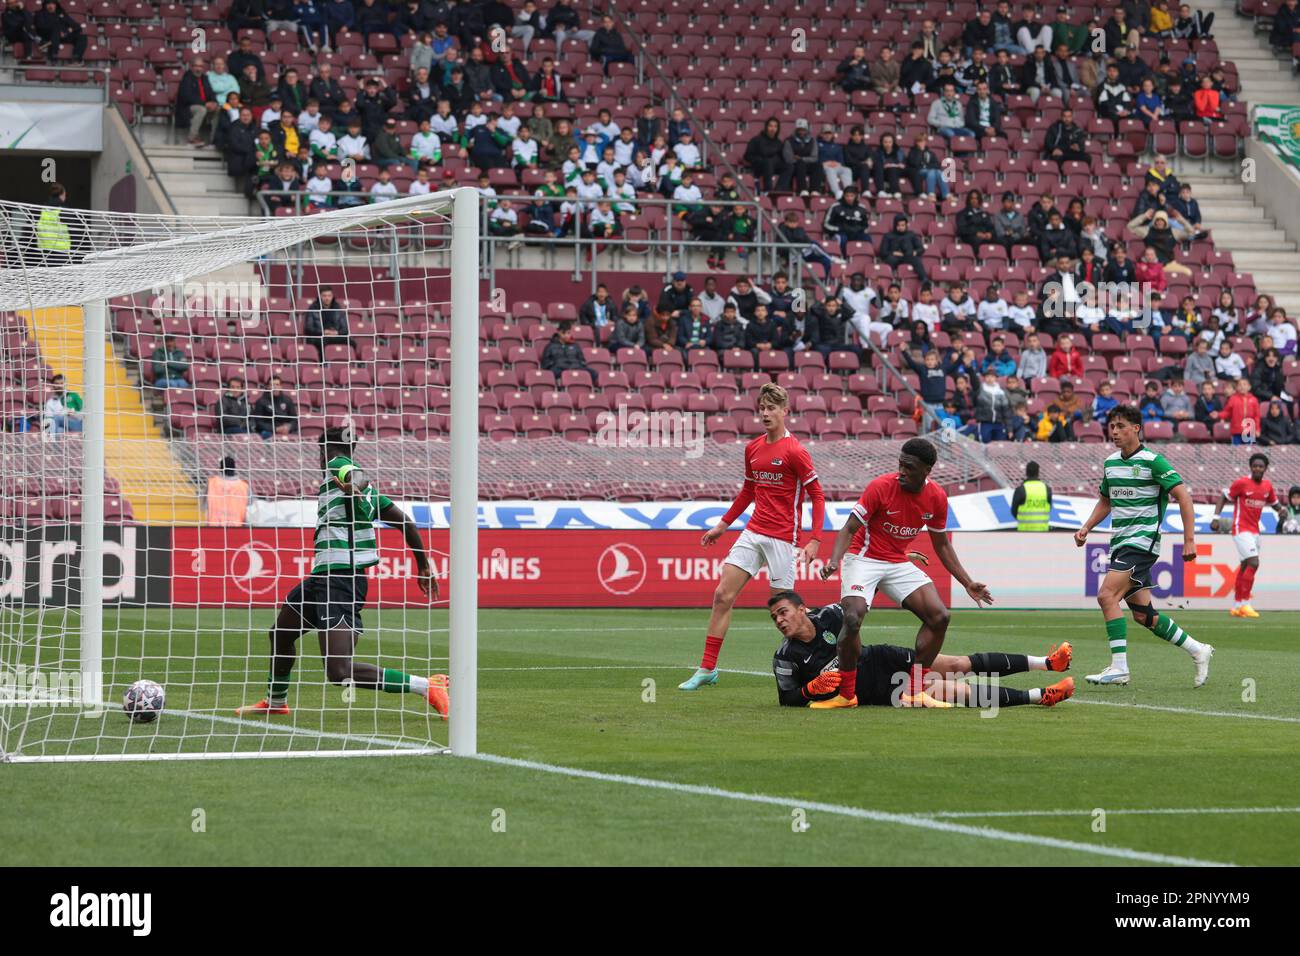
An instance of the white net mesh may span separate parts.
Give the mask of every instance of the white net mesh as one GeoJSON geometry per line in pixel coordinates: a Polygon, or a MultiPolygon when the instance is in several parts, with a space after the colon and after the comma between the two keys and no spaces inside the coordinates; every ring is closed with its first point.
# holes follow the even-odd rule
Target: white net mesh
{"type": "Polygon", "coordinates": [[[286,594],[312,570],[317,504],[325,477],[319,439],[327,428],[349,427],[358,441],[354,457],[379,492],[415,518],[437,574],[446,577],[447,532],[432,530],[432,517],[449,495],[451,192],[296,217],[241,219],[154,217],[63,210],[60,233],[41,223],[42,208],[0,202],[0,409],[3,413],[0,548],[0,753],[9,759],[159,755],[425,751],[447,740],[446,726],[427,701],[423,678],[448,671],[446,592],[432,602],[416,586],[414,561],[399,529],[380,527],[354,661],[379,670],[381,690],[330,682],[315,631],[303,633],[288,690],[289,715],[238,715],[235,709],[273,694],[268,633],[286,594]],[[97,415],[104,425],[103,712],[76,705],[81,646],[82,449],[97,415]],[[107,301],[103,395],[87,393],[83,379],[85,304],[107,301]],[[121,707],[124,691],[138,679],[163,684],[167,703],[161,718],[144,724],[128,720],[121,707]]]}

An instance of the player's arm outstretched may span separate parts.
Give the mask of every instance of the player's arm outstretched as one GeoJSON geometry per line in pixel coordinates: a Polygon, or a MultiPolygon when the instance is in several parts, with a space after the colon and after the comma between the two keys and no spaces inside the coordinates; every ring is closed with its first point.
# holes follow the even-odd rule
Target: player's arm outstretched
{"type": "Polygon", "coordinates": [[[416,562],[417,585],[422,593],[436,601],[440,596],[439,584],[428,558],[417,526],[413,519],[394,503],[390,504],[380,512],[380,518],[389,525],[401,529],[406,544],[416,562]]]}
{"type": "Polygon", "coordinates": [[[977,605],[993,604],[993,598],[986,584],[974,581],[962,565],[953,547],[947,530],[929,530],[932,546],[941,563],[958,582],[977,605]]]}

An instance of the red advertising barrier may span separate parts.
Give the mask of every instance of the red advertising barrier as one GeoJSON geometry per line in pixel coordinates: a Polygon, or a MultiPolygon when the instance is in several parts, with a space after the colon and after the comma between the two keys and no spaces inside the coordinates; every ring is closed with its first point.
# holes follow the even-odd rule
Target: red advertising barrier
{"type": "MultiPolygon", "coordinates": [[[[710,549],[700,547],[700,532],[677,531],[484,530],[480,532],[479,601],[481,607],[707,607],[728,551],[738,534],[730,533],[710,549]]],[[[174,530],[172,601],[175,606],[275,607],[311,568],[312,529],[186,528],[174,530]]],[[[381,562],[372,572],[371,606],[421,605],[426,601],[413,583],[413,562],[398,531],[380,531],[381,562]]],[[[795,586],[812,605],[839,600],[839,576],[826,583],[817,578],[820,561],[798,571],[795,586]]],[[[442,582],[444,598],[455,583],[446,581],[448,534],[444,529],[422,532],[442,582]]],[[[933,554],[927,535],[919,536],[913,547],[932,558],[927,570],[945,603],[949,602],[952,579],[933,554]]],[[[769,584],[765,572],[741,595],[740,606],[757,607],[765,603],[769,584]]],[[[877,606],[891,606],[881,594],[877,606]]],[[[823,543],[824,554],[829,554],[830,539],[823,543]]]]}

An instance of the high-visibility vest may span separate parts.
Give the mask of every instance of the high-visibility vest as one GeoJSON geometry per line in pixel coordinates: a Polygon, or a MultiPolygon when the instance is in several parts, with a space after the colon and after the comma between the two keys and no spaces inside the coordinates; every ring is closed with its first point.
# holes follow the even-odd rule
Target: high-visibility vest
{"type": "Polygon", "coordinates": [[[1017,514],[1017,531],[1043,532],[1049,531],[1050,504],[1047,485],[1040,480],[1026,480],[1023,484],[1025,495],[1025,501],[1019,508],[1017,514]]]}
{"type": "Polygon", "coordinates": [[[209,477],[207,499],[208,524],[215,526],[241,526],[245,524],[248,504],[249,484],[243,479],[215,475],[209,477]]]}
{"type": "Polygon", "coordinates": [[[49,207],[41,211],[36,228],[37,243],[39,250],[68,252],[71,246],[69,229],[61,222],[60,209],[56,207],[49,207]]]}

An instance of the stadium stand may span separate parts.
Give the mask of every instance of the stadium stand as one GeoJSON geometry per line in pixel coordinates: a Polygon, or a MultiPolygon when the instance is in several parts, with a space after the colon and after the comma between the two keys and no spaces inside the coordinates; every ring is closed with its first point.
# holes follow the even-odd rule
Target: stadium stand
{"type": "MultiPolygon", "coordinates": [[[[928,429],[952,399],[951,427],[987,443],[989,459],[1017,472],[1027,443],[1055,434],[1062,487],[1091,488],[1105,407],[1093,405],[1104,382],[1116,400],[1143,403],[1152,441],[1181,441],[1209,482],[1222,479],[1214,448],[1242,434],[1219,410],[1187,416],[1166,394],[1177,377],[1198,384],[1197,340],[1206,339],[1214,394],[1225,401],[1243,376],[1264,405],[1277,396],[1294,440],[1300,377],[1295,320],[1239,269],[1196,210],[1196,181],[1173,170],[1239,157],[1250,128],[1234,65],[1181,22],[1165,37],[1140,24],[1134,50],[1117,3],[1041,4],[1038,25],[981,19],[976,2],[634,0],[616,4],[609,20],[580,5],[544,4],[555,22],[517,20],[517,3],[390,4],[386,29],[266,30],[257,4],[157,5],[137,0],[69,0],[57,50],[6,22],[6,38],[29,83],[100,82],[136,130],[171,126],[199,152],[216,150],[262,213],[285,217],[423,188],[478,185],[489,203],[494,257],[510,242],[540,248],[595,234],[634,245],[688,236],[709,249],[709,271],[691,269],[686,286],[698,296],[709,273],[738,308],[740,329],[699,337],[678,321],[668,350],[612,341],[614,319],[594,325],[585,300],[512,298],[507,309],[482,311],[482,434],[504,455],[523,444],[561,457],[592,448],[601,413],[620,407],[702,412],[712,440],[729,444],[753,432],[752,395],[773,379],[792,393],[795,434],[833,445],[844,462],[892,454],[890,441],[928,429]],[[779,246],[796,290],[816,302],[806,314],[788,307],[766,276],[755,292],[733,289],[734,272],[714,257],[745,249],[759,237],[779,246]],[[1150,298],[1149,327],[1120,295],[1081,311],[1072,291],[1086,283],[1132,283],[1150,298]],[[1032,330],[1049,358],[1061,333],[1071,333],[1079,353],[1051,378],[1024,354],[1032,330]],[[1039,69],[1015,42],[1021,28],[1068,53],[1039,69]],[[549,370],[547,349],[569,319],[580,361],[549,370]],[[600,164],[607,143],[616,151],[593,195],[581,194],[582,169],[600,164]],[[942,386],[921,404],[925,352],[937,352],[942,386]],[[231,83],[253,115],[207,108],[231,83]],[[981,400],[985,367],[992,366],[1007,400],[981,400]],[[1074,393],[1060,430],[1050,420],[1067,379],[1074,393]],[[858,324],[856,273],[875,302],[858,324]],[[204,59],[191,70],[194,29],[206,30],[204,59]],[[893,283],[907,308],[877,314],[893,283]],[[272,97],[294,108],[290,131],[270,108],[272,97]],[[622,167],[632,191],[614,193],[613,168],[622,167]],[[366,141],[339,144],[355,118],[366,141]],[[612,199],[608,217],[591,215],[601,194],[612,199]],[[312,138],[326,114],[338,135],[312,138]],[[851,182],[862,200],[845,205],[839,193],[851,182]],[[763,299],[778,322],[753,321],[763,299]],[[107,69],[103,74],[63,70],[76,62],[107,69]],[[285,152],[295,137],[307,145],[305,159],[285,152]],[[355,181],[345,174],[348,149],[357,157],[355,181]],[[640,173],[638,153],[649,153],[654,173],[640,173]],[[981,66],[966,48],[989,48],[981,66]]],[[[325,345],[306,317],[319,292],[277,277],[264,321],[228,334],[224,315],[202,311],[148,324],[125,302],[111,316],[118,348],[174,436],[195,440],[203,463],[236,440],[294,460],[330,419],[348,413],[388,459],[400,462],[403,441],[441,441],[447,328],[435,308],[369,298],[369,282],[336,269],[345,343],[325,345]],[[221,396],[233,376],[244,380],[251,410],[275,375],[294,406],[295,432],[271,440],[222,433],[221,396]],[[179,387],[156,388],[155,356],[173,335],[179,387]]],[[[39,420],[47,374],[21,320],[5,319],[6,420],[39,420]]],[[[610,300],[619,316],[627,286],[642,286],[637,322],[652,334],[663,275],[637,272],[610,300]]],[[[656,497],[669,484],[619,478],[564,490],[580,497],[656,497]]],[[[709,455],[686,480],[697,493],[730,494],[709,455]]],[[[1245,1],[1239,11],[1265,25],[1286,23],[1271,0],[1245,1]]],[[[297,497],[304,489],[264,478],[253,479],[259,497],[297,497]]],[[[977,475],[944,476],[953,487],[979,487],[977,475]]]]}

